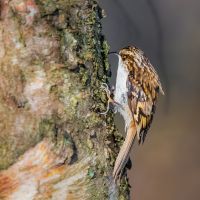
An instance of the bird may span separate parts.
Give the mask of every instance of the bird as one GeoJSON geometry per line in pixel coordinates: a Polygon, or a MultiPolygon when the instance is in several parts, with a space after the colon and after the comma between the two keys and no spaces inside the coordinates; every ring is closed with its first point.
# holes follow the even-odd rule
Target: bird
{"type": "Polygon", "coordinates": [[[106,83],[102,85],[103,89],[106,91],[108,99],[108,105],[107,110],[103,114],[107,113],[109,109],[109,105],[111,102],[114,106],[116,111],[121,114],[125,122],[125,128],[126,136],[124,142],[121,147],[115,162],[114,167],[113,173],[113,177],[115,181],[120,178],[123,172],[129,157],[130,152],[136,137],[139,144],[144,143],[146,136],[152,122],[155,111],[157,99],[159,93],[164,94],[159,77],[156,71],[142,50],[134,46],[129,46],[121,49],[118,53],[114,52],[118,57],[118,65],[115,88],[114,94],[111,98],[111,93],[107,84],[106,83]]]}

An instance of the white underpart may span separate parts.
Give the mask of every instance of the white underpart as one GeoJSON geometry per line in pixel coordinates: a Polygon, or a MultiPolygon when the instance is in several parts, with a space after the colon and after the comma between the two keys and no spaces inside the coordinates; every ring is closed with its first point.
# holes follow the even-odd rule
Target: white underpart
{"type": "Polygon", "coordinates": [[[131,118],[129,110],[127,110],[128,108],[128,97],[127,92],[128,94],[128,89],[127,85],[128,77],[129,72],[128,71],[124,66],[122,59],[120,55],[118,55],[119,61],[118,60],[118,65],[116,81],[115,91],[114,100],[122,106],[117,106],[117,111],[123,116],[125,123],[126,126],[124,127],[126,128],[128,127],[132,118],[131,118]]]}

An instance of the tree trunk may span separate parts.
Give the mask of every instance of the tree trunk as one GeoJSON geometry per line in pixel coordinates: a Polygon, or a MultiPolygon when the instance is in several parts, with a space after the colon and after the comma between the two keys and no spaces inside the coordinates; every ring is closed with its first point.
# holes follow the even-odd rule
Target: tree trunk
{"type": "Polygon", "coordinates": [[[100,89],[101,83],[106,82],[109,69],[107,60],[108,46],[101,33],[101,25],[102,11],[96,2],[92,0],[0,0],[0,11],[0,144],[0,200],[40,200],[53,199],[57,200],[72,199],[80,200],[89,199],[128,199],[128,184],[126,176],[122,178],[121,183],[115,184],[112,178],[112,171],[115,158],[119,149],[121,138],[115,130],[112,112],[105,116],[100,115],[99,112],[105,110],[106,104],[106,94],[100,89]]]}

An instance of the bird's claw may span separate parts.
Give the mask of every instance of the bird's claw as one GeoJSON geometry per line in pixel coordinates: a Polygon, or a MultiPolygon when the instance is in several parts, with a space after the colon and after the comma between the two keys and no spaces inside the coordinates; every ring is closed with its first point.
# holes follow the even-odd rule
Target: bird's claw
{"type": "Polygon", "coordinates": [[[109,104],[113,102],[113,99],[111,97],[111,93],[107,84],[106,83],[102,83],[101,88],[102,89],[105,91],[108,99],[107,106],[107,108],[105,112],[101,112],[100,114],[105,115],[107,114],[110,108],[109,104]]]}
{"type": "Polygon", "coordinates": [[[110,93],[111,93],[107,84],[106,83],[102,83],[101,88],[102,89],[106,92],[108,97],[110,97],[110,93]]]}

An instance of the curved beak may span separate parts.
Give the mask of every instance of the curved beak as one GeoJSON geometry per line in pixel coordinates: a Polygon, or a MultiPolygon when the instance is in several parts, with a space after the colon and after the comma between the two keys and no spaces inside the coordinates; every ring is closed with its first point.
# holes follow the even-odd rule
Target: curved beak
{"type": "Polygon", "coordinates": [[[111,55],[109,54],[114,54],[119,56],[120,55],[116,52],[110,52],[107,54],[111,55]]]}

